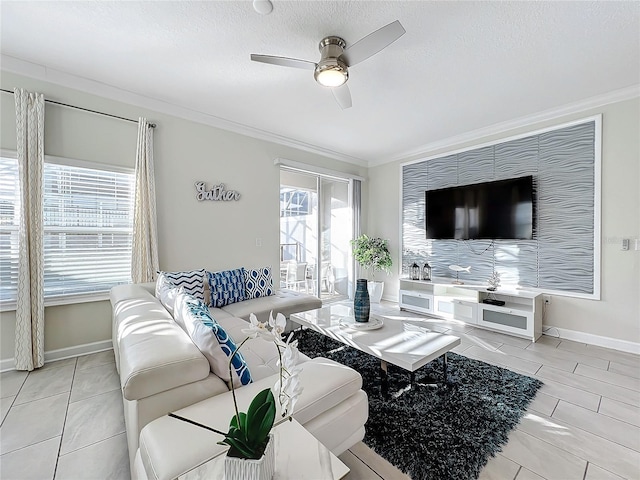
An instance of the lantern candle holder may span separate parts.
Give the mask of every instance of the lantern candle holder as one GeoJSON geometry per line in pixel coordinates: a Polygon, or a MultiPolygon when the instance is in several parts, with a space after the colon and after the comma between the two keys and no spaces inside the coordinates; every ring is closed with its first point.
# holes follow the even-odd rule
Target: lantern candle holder
{"type": "Polygon", "coordinates": [[[413,280],[420,280],[420,268],[417,263],[414,262],[410,269],[410,279],[413,280]]]}
{"type": "Polygon", "coordinates": [[[427,281],[431,281],[431,276],[432,270],[431,266],[427,263],[425,263],[422,269],[422,280],[427,281]]]}

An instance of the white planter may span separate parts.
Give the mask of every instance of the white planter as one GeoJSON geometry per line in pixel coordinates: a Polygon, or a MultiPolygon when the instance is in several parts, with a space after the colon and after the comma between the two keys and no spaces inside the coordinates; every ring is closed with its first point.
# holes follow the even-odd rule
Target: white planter
{"type": "Polygon", "coordinates": [[[272,480],[275,472],[275,442],[273,434],[270,434],[268,444],[262,457],[256,460],[225,456],[225,480],[272,480]]]}
{"type": "Polygon", "coordinates": [[[368,281],[367,288],[368,286],[368,291],[371,303],[379,303],[382,297],[384,286],[384,282],[380,281],[368,281]]]}

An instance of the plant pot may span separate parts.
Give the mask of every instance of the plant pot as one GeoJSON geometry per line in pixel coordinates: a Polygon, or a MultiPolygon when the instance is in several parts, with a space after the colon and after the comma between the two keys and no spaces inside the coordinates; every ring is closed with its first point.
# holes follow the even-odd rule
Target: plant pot
{"type": "Polygon", "coordinates": [[[270,434],[266,449],[262,457],[257,460],[225,456],[225,480],[271,480],[275,472],[275,441],[272,433],[270,434]]]}
{"type": "Polygon", "coordinates": [[[372,303],[380,303],[382,296],[384,288],[384,282],[380,281],[369,281],[367,286],[371,304],[372,303]]]}
{"type": "Polygon", "coordinates": [[[367,285],[367,279],[357,279],[356,284],[356,289],[354,297],[354,317],[356,322],[364,323],[369,321],[370,307],[370,302],[367,285]]]}

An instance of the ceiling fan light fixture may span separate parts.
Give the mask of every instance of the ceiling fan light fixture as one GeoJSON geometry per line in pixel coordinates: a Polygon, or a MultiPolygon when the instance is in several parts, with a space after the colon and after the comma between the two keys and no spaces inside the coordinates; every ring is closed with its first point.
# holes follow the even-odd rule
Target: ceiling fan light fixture
{"type": "Polygon", "coordinates": [[[344,84],[348,79],[348,70],[345,64],[337,60],[334,60],[330,62],[321,62],[316,68],[314,74],[315,80],[321,85],[327,87],[338,87],[344,84]]]}

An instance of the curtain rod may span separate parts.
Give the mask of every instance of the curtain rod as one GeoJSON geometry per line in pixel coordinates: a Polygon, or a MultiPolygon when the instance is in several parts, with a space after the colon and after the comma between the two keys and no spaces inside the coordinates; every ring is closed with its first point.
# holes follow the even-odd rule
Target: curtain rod
{"type": "MultiPolygon", "coordinates": [[[[124,117],[98,111],[76,106],[55,101],[51,100],[45,98],[45,102],[57,105],[75,109],[114,118],[138,124],[138,121],[124,117]]],[[[10,90],[4,89],[0,89],[0,91],[12,94],[14,94],[14,92],[10,90]]],[[[156,123],[150,123],[149,126],[151,128],[156,128],[156,123]]]]}

